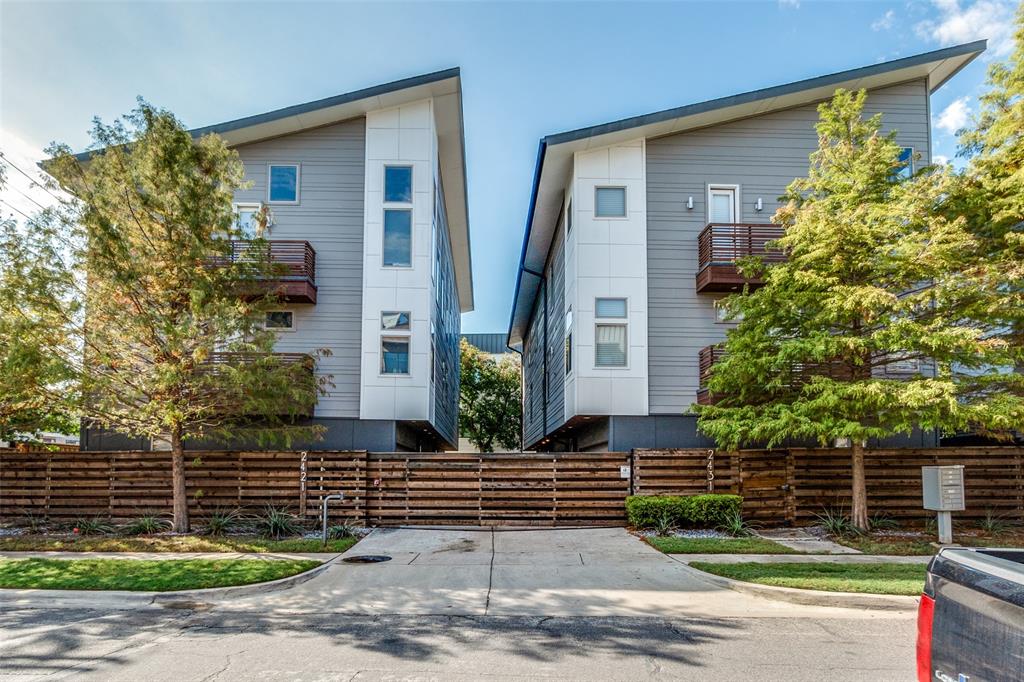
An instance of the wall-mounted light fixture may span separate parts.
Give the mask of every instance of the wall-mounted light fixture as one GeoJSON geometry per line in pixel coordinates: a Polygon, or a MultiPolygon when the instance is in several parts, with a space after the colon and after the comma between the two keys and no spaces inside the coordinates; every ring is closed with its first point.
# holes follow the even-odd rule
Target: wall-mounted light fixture
{"type": "Polygon", "coordinates": [[[692,210],[694,207],[694,201],[692,196],[691,196],[687,198],[686,206],[688,210],[692,210]]]}
{"type": "Polygon", "coordinates": [[[763,210],[763,203],[762,198],[758,197],[755,203],[755,210],[759,212],[763,210]]]}

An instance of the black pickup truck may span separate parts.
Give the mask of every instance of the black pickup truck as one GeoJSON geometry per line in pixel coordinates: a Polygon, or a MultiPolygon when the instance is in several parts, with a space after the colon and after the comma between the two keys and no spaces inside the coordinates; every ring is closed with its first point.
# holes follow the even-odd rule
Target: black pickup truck
{"type": "Polygon", "coordinates": [[[917,677],[920,682],[1024,682],[1024,550],[944,548],[931,560],[918,612],[917,651],[917,677]]]}

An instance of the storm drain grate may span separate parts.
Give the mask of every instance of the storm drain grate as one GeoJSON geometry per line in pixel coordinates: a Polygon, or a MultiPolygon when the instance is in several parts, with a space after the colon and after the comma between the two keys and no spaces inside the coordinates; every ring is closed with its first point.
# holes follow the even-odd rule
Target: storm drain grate
{"type": "Polygon", "coordinates": [[[359,555],[357,556],[347,557],[340,560],[345,563],[355,563],[359,564],[370,563],[379,563],[392,560],[390,556],[382,555],[359,555]]]}

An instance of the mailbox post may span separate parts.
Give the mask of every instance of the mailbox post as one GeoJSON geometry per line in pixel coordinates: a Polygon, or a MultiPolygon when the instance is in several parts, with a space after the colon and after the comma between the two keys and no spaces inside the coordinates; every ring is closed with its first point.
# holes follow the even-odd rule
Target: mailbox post
{"type": "Polygon", "coordinates": [[[963,465],[951,465],[949,466],[922,466],[922,481],[923,505],[925,509],[937,511],[939,543],[944,544],[952,544],[951,512],[965,510],[965,502],[963,465]]]}

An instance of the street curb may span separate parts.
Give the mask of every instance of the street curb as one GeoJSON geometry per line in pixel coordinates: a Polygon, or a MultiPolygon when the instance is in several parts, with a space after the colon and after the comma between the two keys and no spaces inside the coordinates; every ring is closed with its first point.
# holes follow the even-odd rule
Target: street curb
{"type": "Polygon", "coordinates": [[[673,557],[675,561],[707,582],[742,593],[802,605],[890,611],[915,611],[919,601],[918,597],[837,592],[830,592],[766,585],[736,580],[701,571],[673,557]]]}
{"type": "Polygon", "coordinates": [[[110,590],[64,590],[0,588],[0,607],[11,608],[46,609],[51,608],[64,609],[69,607],[126,610],[152,605],[173,608],[180,603],[184,609],[207,606],[209,602],[227,598],[244,597],[286,590],[306,582],[326,571],[342,554],[337,554],[319,565],[301,573],[271,581],[244,585],[162,592],[110,590]]]}

